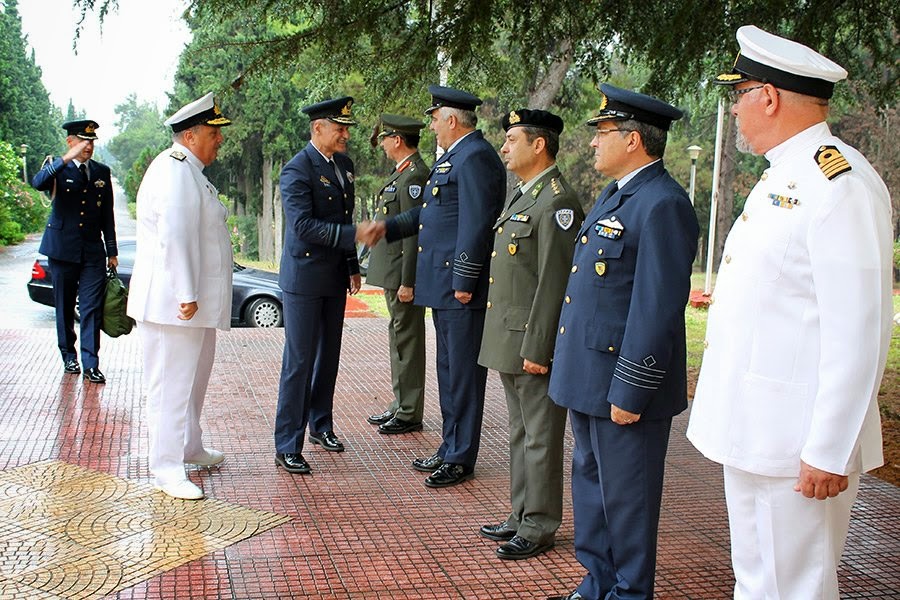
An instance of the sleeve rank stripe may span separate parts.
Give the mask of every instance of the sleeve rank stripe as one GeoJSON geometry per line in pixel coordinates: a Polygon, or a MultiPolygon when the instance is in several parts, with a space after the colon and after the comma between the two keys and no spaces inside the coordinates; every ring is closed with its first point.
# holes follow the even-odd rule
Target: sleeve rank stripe
{"type": "Polygon", "coordinates": [[[659,385],[643,385],[621,375],[617,369],[612,376],[627,384],[632,386],[654,391],[659,389],[659,385]]]}

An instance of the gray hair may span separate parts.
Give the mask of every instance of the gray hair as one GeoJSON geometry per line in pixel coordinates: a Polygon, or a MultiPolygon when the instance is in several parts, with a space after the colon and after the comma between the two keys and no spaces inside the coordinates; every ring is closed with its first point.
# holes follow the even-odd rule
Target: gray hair
{"type": "Polygon", "coordinates": [[[616,123],[619,129],[633,131],[637,132],[640,136],[645,150],[648,155],[653,158],[661,158],[665,151],[667,140],[667,131],[652,125],[631,119],[632,120],[621,121],[616,123]]]}
{"type": "Polygon", "coordinates": [[[477,124],[477,117],[474,111],[472,111],[451,107],[442,107],[444,109],[440,112],[443,116],[441,120],[448,121],[451,115],[457,116],[456,117],[461,127],[469,129],[474,129],[477,124]]]}

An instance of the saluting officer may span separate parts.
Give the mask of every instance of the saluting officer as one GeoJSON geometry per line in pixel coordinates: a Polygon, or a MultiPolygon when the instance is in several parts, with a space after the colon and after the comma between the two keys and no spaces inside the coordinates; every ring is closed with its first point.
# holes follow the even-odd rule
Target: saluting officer
{"type": "Polygon", "coordinates": [[[562,519],[563,474],[563,446],[566,412],[548,397],[549,377],[558,321],[574,247],[575,236],[585,217],[578,198],[563,178],[555,162],[564,125],[562,119],[548,111],[521,109],[504,114],[501,122],[507,136],[501,151],[507,168],[521,178],[494,227],[495,236],[490,271],[488,303],[479,364],[499,371],[509,410],[510,492],[512,511],[500,525],[484,525],[480,533],[490,539],[506,542],[497,549],[497,556],[506,559],[527,559],[551,548],[562,519]]]}
{"type": "Polygon", "coordinates": [[[595,150],[595,170],[616,180],[604,189],[579,231],[560,318],[549,394],[558,405],[568,408],[575,441],[572,472],[576,556],[589,573],[567,598],[653,598],[658,524],[666,453],[672,417],[687,407],[685,323],[684,318],[699,230],[694,210],[685,191],[665,170],[662,159],[671,122],[683,116],[681,111],[655,98],[604,84],[598,113],[586,123],[597,130],[591,145],[595,150]]]}
{"type": "Polygon", "coordinates": [[[435,132],[438,145],[447,150],[434,165],[426,182],[425,203],[386,222],[387,239],[391,241],[418,231],[419,237],[415,303],[431,307],[436,334],[436,359],[440,403],[443,419],[441,447],[431,456],[413,461],[414,469],[432,474],[424,481],[426,486],[438,488],[455,485],[472,478],[479,448],[487,371],[477,363],[484,323],[493,224],[499,215],[505,194],[505,171],[497,153],[478,130],[475,109],[483,101],[470,93],[452,88],[432,85],[428,89],[432,96],[432,106],[425,111],[431,118],[430,129],[435,132]]]}
{"type": "MultiPolygon", "coordinates": [[[[369,416],[368,422],[379,425],[379,434],[398,434],[421,430],[424,406],[425,374],[425,341],[424,306],[414,304],[417,256],[417,235],[393,242],[381,241],[371,248],[366,279],[367,283],[384,288],[385,299],[390,316],[388,327],[394,400],[382,414],[369,416]]],[[[382,221],[423,203],[423,187],[428,175],[428,168],[417,150],[423,122],[403,116],[383,114],[381,118],[382,131],[373,140],[373,145],[380,144],[386,156],[396,164],[381,192],[375,217],[375,221],[382,221]]]]}
{"type": "Polygon", "coordinates": [[[107,267],[114,268],[118,265],[114,215],[114,201],[109,167],[92,159],[98,124],[92,120],[68,121],[61,126],[67,131],[68,151],[36,173],[32,180],[33,188],[51,193],[53,197],[51,212],[38,251],[47,256],[52,275],[58,344],[66,373],[77,374],[81,372],[75,347],[74,314],[75,302],[79,298],[82,363],[84,367],[83,379],[95,383],[105,383],[105,377],[99,369],[98,357],[107,267]]]}
{"type": "Polygon", "coordinates": [[[276,464],[291,473],[309,474],[311,468],[302,455],[305,431],[309,426],[309,440],[329,451],[341,452],[345,449],[333,430],[333,398],[339,363],[346,297],[359,291],[361,282],[355,248],[357,228],[352,224],[354,204],[354,164],[346,153],[350,127],[356,124],[352,114],[353,97],[346,96],[317,103],[301,109],[310,117],[311,141],[287,163],[279,175],[285,218],[285,239],[278,283],[284,291],[285,340],[274,434],[276,464]]]}

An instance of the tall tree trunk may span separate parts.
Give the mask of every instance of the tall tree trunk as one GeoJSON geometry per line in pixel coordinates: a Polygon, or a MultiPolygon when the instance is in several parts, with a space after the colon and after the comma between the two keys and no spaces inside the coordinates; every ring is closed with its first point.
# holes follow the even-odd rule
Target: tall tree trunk
{"type": "MultiPolygon", "coordinates": [[[[274,261],[276,265],[280,263],[282,252],[284,235],[283,226],[283,215],[282,200],[280,186],[275,181],[273,199],[273,216],[274,250],[274,261]]],[[[273,165],[272,174],[276,172],[280,173],[283,165],[280,160],[273,165]]]]}
{"type": "Polygon", "coordinates": [[[550,107],[558,94],[573,59],[574,47],[572,40],[566,39],[560,41],[554,53],[554,58],[545,71],[541,69],[535,75],[528,97],[528,108],[545,110],[550,107]]]}
{"type": "Polygon", "coordinates": [[[272,168],[273,160],[271,155],[264,154],[262,164],[262,193],[261,212],[258,222],[258,245],[259,261],[265,261],[274,262],[275,253],[274,216],[273,203],[272,168]]]}
{"type": "Polygon", "coordinates": [[[724,124],[725,130],[723,138],[722,160],[719,183],[719,192],[717,196],[717,209],[715,231],[715,244],[713,260],[714,270],[718,270],[726,238],[733,223],[734,201],[734,185],[736,173],[736,166],[737,150],[735,145],[736,141],[736,124],[733,116],[729,112],[724,124]]]}

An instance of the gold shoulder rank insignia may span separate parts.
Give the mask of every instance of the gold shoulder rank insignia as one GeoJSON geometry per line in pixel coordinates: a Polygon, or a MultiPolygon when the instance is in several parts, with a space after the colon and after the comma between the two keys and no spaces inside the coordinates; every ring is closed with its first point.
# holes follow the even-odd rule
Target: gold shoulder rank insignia
{"type": "Polygon", "coordinates": [[[820,146],[815,155],[815,159],[817,164],[827,179],[832,180],[843,173],[850,171],[852,167],[841,153],[835,145],[820,146]]]}
{"type": "Polygon", "coordinates": [[[551,187],[553,188],[554,194],[554,195],[558,195],[563,192],[562,191],[559,182],[556,178],[552,178],[551,181],[551,187]]]}
{"type": "Polygon", "coordinates": [[[170,154],[171,157],[175,159],[180,161],[184,161],[186,159],[186,155],[182,152],[178,150],[173,150],[170,154]]]}

